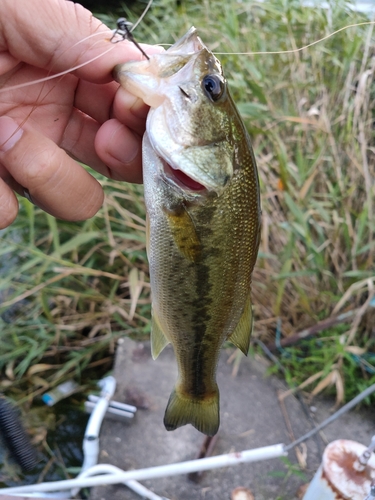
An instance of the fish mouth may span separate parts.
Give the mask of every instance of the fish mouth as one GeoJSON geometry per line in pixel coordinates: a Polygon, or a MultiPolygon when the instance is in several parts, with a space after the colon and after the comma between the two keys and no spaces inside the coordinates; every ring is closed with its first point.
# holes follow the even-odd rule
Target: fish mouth
{"type": "Polygon", "coordinates": [[[183,172],[182,170],[174,168],[164,160],[165,159],[160,158],[162,162],[163,166],[163,176],[164,180],[173,186],[179,188],[179,190],[194,192],[198,194],[202,194],[207,191],[206,187],[193,179],[183,172]]]}

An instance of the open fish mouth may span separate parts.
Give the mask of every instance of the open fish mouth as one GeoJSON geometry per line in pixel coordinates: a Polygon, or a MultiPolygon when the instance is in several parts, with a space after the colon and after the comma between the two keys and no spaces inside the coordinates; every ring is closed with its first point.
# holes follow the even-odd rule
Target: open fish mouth
{"type": "Polygon", "coordinates": [[[174,168],[167,162],[163,158],[159,157],[163,166],[163,172],[162,176],[164,180],[173,186],[186,191],[186,190],[195,192],[200,193],[207,191],[207,188],[203,185],[196,181],[181,170],[174,168]]]}

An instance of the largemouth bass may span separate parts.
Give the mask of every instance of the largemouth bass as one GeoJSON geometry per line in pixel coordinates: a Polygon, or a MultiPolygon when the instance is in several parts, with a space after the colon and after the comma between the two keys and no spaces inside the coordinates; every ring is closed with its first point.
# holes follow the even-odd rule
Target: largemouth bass
{"type": "Polygon", "coordinates": [[[216,370],[221,347],[227,339],[247,354],[252,326],[251,278],[257,255],[260,236],[260,202],[257,169],[249,137],[230,95],[220,62],[198,37],[195,27],[191,30],[164,53],[151,56],[149,60],[126,63],[115,68],[115,76],[118,82],[132,93],[141,98],[150,106],[143,143],[143,162],[145,197],[148,219],[147,251],[149,260],[152,298],[152,353],[154,360],[168,343],[172,344],[177,360],[179,376],[166,408],[164,423],[168,431],[189,423],[207,435],[214,435],[219,427],[219,393],[216,381],[216,370]]]}

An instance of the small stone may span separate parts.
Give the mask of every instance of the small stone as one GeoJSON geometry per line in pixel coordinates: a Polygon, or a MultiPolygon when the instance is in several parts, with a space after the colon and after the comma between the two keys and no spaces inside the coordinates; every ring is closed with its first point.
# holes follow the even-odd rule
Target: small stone
{"type": "Polygon", "coordinates": [[[249,489],[242,487],[238,487],[232,491],[231,496],[231,500],[255,500],[254,496],[253,495],[249,489]]]}

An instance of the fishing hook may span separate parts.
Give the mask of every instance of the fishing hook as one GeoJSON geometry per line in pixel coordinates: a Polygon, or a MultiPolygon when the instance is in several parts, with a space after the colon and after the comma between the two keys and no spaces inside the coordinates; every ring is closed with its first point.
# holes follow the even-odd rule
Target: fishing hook
{"type": "Polygon", "coordinates": [[[112,36],[109,42],[116,43],[122,41],[127,40],[131,41],[146,58],[148,60],[150,59],[135,39],[131,31],[133,24],[128,21],[127,19],[122,17],[117,20],[117,27],[112,36]],[[116,35],[118,35],[122,38],[118,39],[115,39],[116,35]]]}

